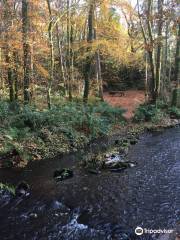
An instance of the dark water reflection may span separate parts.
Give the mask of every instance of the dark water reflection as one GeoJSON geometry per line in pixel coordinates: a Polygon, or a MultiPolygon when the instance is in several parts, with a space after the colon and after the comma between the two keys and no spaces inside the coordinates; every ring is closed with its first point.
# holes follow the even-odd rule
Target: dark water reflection
{"type": "Polygon", "coordinates": [[[31,186],[31,195],[23,199],[12,199],[0,200],[0,239],[49,239],[82,240],[97,239],[101,240],[140,239],[157,239],[157,236],[147,235],[137,238],[134,233],[135,227],[140,226],[153,229],[164,228],[169,229],[173,228],[180,219],[180,128],[166,130],[164,133],[143,135],[138,144],[133,147],[129,153],[128,158],[131,161],[135,161],[139,164],[134,168],[128,169],[120,173],[114,173],[104,172],[99,175],[92,175],[88,174],[82,169],[78,167],[78,155],[71,155],[57,160],[32,163],[28,168],[23,171],[10,172],[6,170],[0,170],[0,180],[4,182],[9,182],[14,184],[21,180],[26,180],[31,186]],[[54,170],[61,167],[71,167],[74,171],[75,176],[71,179],[56,184],[52,178],[54,170]]]}

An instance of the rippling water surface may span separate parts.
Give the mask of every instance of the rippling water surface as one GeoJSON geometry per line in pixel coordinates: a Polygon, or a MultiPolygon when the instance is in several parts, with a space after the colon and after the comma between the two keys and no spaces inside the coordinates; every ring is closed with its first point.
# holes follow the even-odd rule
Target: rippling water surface
{"type": "Polygon", "coordinates": [[[145,235],[137,238],[134,233],[134,229],[138,226],[154,229],[169,229],[174,228],[176,224],[180,219],[180,128],[166,130],[162,133],[149,134],[141,136],[139,143],[130,150],[128,157],[129,161],[135,161],[138,163],[136,167],[124,170],[120,173],[103,172],[98,175],[87,174],[84,170],[78,167],[78,155],[70,155],[63,158],[47,161],[36,162],[31,164],[23,171],[14,171],[0,170],[0,181],[7,182],[14,184],[23,180],[27,181],[31,187],[31,194],[23,199],[11,198],[9,196],[1,194],[0,205],[0,239],[34,239],[38,239],[87,240],[91,239],[98,240],[157,239],[157,236],[149,235],[145,235]],[[74,178],[57,183],[52,178],[54,170],[62,167],[71,167],[74,171],[74,178]]]}

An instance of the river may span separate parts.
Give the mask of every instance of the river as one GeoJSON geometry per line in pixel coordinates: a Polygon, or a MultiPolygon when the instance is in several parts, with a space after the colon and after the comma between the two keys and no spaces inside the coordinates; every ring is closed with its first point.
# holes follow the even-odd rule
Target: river
{"type": "Polygon", "coordinates": [[[28,182],[31,188],[29,196],[19,198],[15,197],[10,197],[6,194],[0,196],[0,239],[25,240],[56,240],[116,240],[157,239],[158,235],[146,234],[139,236],[135,235],[134,231],[137,226],[149,229],[174,229],[180,218],[180,128],[175,128],[156,133],[142,134],[139,141],[136,145],[131,147],[127,157],[129,161],[138,162],[136,167],[127,169],[119,173],[113,173],[105,171],[98,175],[94,175],[86,172],[78,163],[79,154],[72,154],[54,159],[30,163],[24,170],[0,170],[0,182],[15,184],[23,180],[28,182]],[[74,172],[74,177],[65,181],[56,183],[53,178],[53,172],[57,169],[66,167],[71,168],[74,172]]]}

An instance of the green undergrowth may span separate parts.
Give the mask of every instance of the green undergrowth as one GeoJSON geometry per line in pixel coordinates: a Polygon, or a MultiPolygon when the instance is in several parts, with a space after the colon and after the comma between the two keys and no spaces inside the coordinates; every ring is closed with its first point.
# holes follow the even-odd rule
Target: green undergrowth
{"type": "Polygon", "coordinates": [[[114,108],[103,102],[95,102],[85,105],[78,101],[74,102],[63,101],[57,105],[54,105],[51,110],[43,109],[45,110],[40,110],[35,107],[26,106],[22,106],[17,103],[10,104],[7,102],[0,101],[0,159],[8,166],[14,165],[31,160],[46,158],[52,157],[61,153],[67,153],[71,151],[75,151],[79,148],[81,148],[90,141],[103,135],[107,135],[114,125],[121,124],[124,122],[123,113],[125,111],[119,108],[114,108]]]}
{"type": "Polygon", "coordinates": [[[4,190],[14,195],[15,195],[15,187],[8,184],[5,184],[0,182],[0,190],[4,190]]]}
{"type": "Polygon", "coordinates": [[[143,104],[139,106],[136,110],[134,117],[134,122],[150,122],[155,123],[155,124],[160,122],[164,119],[166,118],[175,119],[180,119],[180,109],[176,107],[173,107],[169,106],[162,101],[157,101],[157,103],[155,104],[143,104]]]}

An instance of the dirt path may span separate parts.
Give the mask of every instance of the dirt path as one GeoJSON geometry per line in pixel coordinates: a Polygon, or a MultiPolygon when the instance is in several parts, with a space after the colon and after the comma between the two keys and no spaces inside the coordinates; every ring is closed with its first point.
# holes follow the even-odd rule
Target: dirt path
{"type": "Polygon", "coordinates": [[[121,107],[127,110],[127,112],[123,115],[128,119],[132,118],[133,115],[136,108],[145,101],[145,96],[144,91],[133,90],[129,90],[124,92],[124,96],[120,97],[122,96],[110,95],[109,93],[105,93],[104,96],[105,101],[106,101],[113,106],[121,107]]]}

